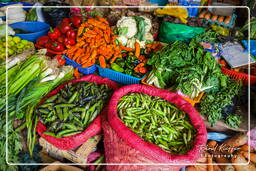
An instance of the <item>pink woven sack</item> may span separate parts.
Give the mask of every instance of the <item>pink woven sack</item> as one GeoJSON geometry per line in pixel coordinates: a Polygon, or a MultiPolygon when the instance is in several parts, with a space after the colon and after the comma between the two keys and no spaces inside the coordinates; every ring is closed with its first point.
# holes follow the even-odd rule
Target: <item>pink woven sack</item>
{"type": "Polygon", "coordinates": [[[146,165],[131,165],[127,166],[121,165],[110,165],[106,168],[111,171],[127,170],[131,171],[136,170],[160,170],[177,171],[186,164],[195,162],[200,156],[203,151],[201,150],[201,146],[205,145],[207,140],[207,133],[205,125],[201,117],[195,109],[185,100],[178,95],[169,91],[161,89],[143,85],[134,84],[134,85],[125,86],[115,91],[110,101],[107,114],[102,118],[102,125],[104,133],[104,143],[106,159],[106,163],[135,163],[148,164],[146,165]],[[193,147],[187,154],[183,155],[172,155],[166,152],[156,145],[150,143],[145,141],[136,134],[125,125],[118,116],[117,109],[117,105],[121,97],[125,95],[133,92],[142,93],[152,96],[158,96],[176,105],[180,109],[187,113],[191,121],[192,125],[196,128],[197,132],[197,136],[195,138],[193,147]],[[167,163],[171,165],[151,165],[149,165],[153,163],[167,163]],[[173,164],[180,164],[178,165],[172,165],[173,164]]]}
{"type": "MultiPolygon", "coordinates": [[[[89,127],[84,130],[84,132],[74,135],[61,138],[57,138],[52,136],[43,134],[47,129],[45,125],[44,126],[42,122],[38,121],[37,127],[36,129],[39,135],[43,137],[46,141],[60,149],[64,150],[68,150],[73,149],[77,147],[85,142],[90,138],[100,133],[102,128],[101,123],[101,119],[100,115],[98,115],[95,120],[91,123],[89,127]]],[[[41,102],[41,104],[43,104],[47,98],[48,98],[56,94],[62,89],[63,89],[66,84],[72,82],[70,83],[82,82],[80,81],[95,82],[101,85],[101,84],[105,84],[114,89],[118,89],[118,84],[106,78],[104,78],[94,75],[87,75],[76,80],[72,80],[61,85],[57,88],[48,94],[41,102]]]]}

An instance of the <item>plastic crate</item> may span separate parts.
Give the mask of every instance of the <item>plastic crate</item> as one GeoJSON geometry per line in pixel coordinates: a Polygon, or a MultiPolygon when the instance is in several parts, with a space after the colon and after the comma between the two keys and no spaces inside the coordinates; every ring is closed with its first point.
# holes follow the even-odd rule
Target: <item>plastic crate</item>
{"type": "Polygon", "coordinates": [[[166,6],[164,5],[168,4],[168,0],[150,0],[148,1],[152,4],[158,4],[158,6],[166,6]]]}
{"type": "MultiPolygon", "coordinates": [[[[255,58],[256,56],[256,40],[250,40],[250,52],[255,58]]],[[[245,48],[248,53],[248,41],[246,40],[242,40],[243,45],[245,48]]]]}
{"type": "Polygon", "coordinates": [[[198,3],[189,3],[186,1],[181,0],[180,2],[179,0],[179,5],[181,5],[187,7],[188,15],[190,17],[196,17],[197,16],[200,4],[198,3]],[[194,8],[189,8],[189,6],[191,6],[194,8]]]}
{"type": "Polygon", "coordinates": [[[221,68],[221,69],[223,73],[224,74],[234,79],[235,80],[242,81],[243,85],[248,85],[248,82],[250,76],[250,84],[252,84],[256,83],[256,76],[245,74],[247,73],[242,73],[227,69],[228,68],[222,67],[221,68]]]}
{"type": "Polygon", "coordinates": [[[94,73],[97,69],[97,65],[93,65],[89,67],[83,68],[85,67],[81,67],[83,66],[77,63],[73,60],[69,58],[64,54],[65,55],[63,55],[66,61],[66,65],[70,65],[74,67],[74,68],[78,68],[78,71],[83,74],[86,75],[88,75],[94,73]]]}
{"type": "Polygon", "coordinates": [[[112,80],[126,85],[135,84],[140,84],[140,82],[146,75],[141,78],[137,78],[126,74],[115,71],[111,69],[105,68],[101,68],[98,64],[97,66],[99,73],[99,75],[103,77],[108,78],[112,80]]]}
{"type": "Polygon", "coordinates": [[[16,29],[21,29],[23,30],[32,32],[33,33],[16,34],[15,35],[15,36],[19,36],[22,39],[30,41],[35,43],[37,39],[38,38],[44,35],[47,35],[48,30],[50,29],[50,25],[43,22],[33,21],[27,21],[23,22],[19,22],[11,24],[10,25],[11,28],[16,29]]]}
{"type": "Polygon", "coordinates": [[[188,98],[188,97],[181,96],[184,100],[188,101],[192,106],[195,106],[195,104],[199,103],[202,98],[204,94],[204,92],[201,92],[198,96],[193,99],[188,98]]]}
{"type": "Polygon", "coordinates": [[[4,3],[6,2],[1,2],[0,5],[0,7],[4,7],[4,6],[17,4],[21,4],[26,8],[22,8],[27,11],[30,10],[33,5],[33,4],[28,3],[24,2],[10,2],[4,3]]]}
{"type": "Polygon", "coordinates": [[[205,23],[208,24],[213,24],[211,25],[215,24],[219,26],[222,26],[226,28],[231,28],[235,25],[235,21],[237,17],[237,15],[233,14],[230,22],[228,23],[230,24],[226,24],[223,22],[219,23],[218,20],[212,21],[211,19],[207,20],[205,20],[205,23]]]}

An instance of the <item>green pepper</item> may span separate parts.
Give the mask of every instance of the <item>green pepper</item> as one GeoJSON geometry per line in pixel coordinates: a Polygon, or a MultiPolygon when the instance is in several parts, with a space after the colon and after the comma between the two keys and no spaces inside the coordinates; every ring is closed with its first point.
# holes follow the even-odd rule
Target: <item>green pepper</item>
{"type": "Polygon", "coordinates": [[[117,64],[121,67],[123,68],[125,66],[125,62],[124,59],[120,58],[117,58],[115,62],[117,64]]]}
{"type": "Polygon", "coordinates": [[[116,63],[112,63],[111,66],[111,68],[115,71],[120,72],[124,72],[124,69],[117,64],[116,63]]]}
{"type": "Polygon", "coordinates": [[[132,70],[127,68],[126,70],[125,68],[125,72],[124,70],[125,74],[130,75],[132,75],[133,71],[132,70]]]}

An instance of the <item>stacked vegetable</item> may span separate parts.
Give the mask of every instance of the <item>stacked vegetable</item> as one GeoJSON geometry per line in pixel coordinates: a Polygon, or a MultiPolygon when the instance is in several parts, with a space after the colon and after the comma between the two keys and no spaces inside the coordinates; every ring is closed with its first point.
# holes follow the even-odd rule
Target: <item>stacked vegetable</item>
{"type": "Polygon", "coordinates": [[[9,56],[8,57],[14,56],[23,52],[28,49],[33,49],[34,47],[33,43],[26,40],[22,40],[21,38],[17,36],[14,37],[10,36],[9,35],[6,41],[6,37],[2,37],[0,40],[0,59],[6,57],[6,48],[8,48],[8,50],[7,51],[9,56]],[[8,43],[7,41],[8,39],[8,43]]]}
{"type": "Polygon", "coordinates": [[[135,49],[134,53],[132,48],[125,47],[120,44],[121,49],[125,52],[122,53],[122,58],[117,58],[114,63],[111,63],[110,68],[118,72],[124,73],[135,77],[140,78],[145,74],[148,72],[148,67],[146,64],[147,60],[145,56],[140,53],[140,47],[139,43],[136,42],[135,49]]]}
{"type": "Polygon", "coordinates": [[[77,83],[70,83],[66,84],[64,88],[60,90],[58,94],[52,96],[46,100],[44,104],[39,105],[36,111],[37,116],[38,115],[41,122],[46,125],[48,132],[43,133],[47,135],[55,136],[59,138],[76,134],[81,132],[89,126],[91,122],[95,119],[100,112],[112,93],[112,89],[111,89],[106,85],[98,85],[93,82],[79,82],[77,83]]]}
{"type": "Polygon", "coordinates": [[[51,90],[64,81],[69,80],[73,74],[73,70],[71,66],[66,66],[58,67],[58,63],[57,60],[52,60],[45,56],[41,54],[36,54],[26,60],[22,59],[18,60],[14,59],[12,65],[8,68],[8,108],[6,106],[6,72],[5,65],[1,65],[0,70],[0,113],[5,113],[7,108],[8,110],[8,115],[10,120],[14,118],[19,119],[22,123],[17,129],[17,131],[21,130],[27,126],[28,131],[27,138],[29,151],[32,154],[36,136],[36,132],[34,130],[37,117],[33,114],[33,110],[35,106],[39,103],[41,98],[51,91],[51,90]]]}
{"type": "Polygon", "coordinates": [[[67,48],[76,44],[76,40],[77,32],[76,27],[77,29],[80,25],[82,21],[82,18],[75,16],[74,16],[70,18],[64,18],[61,23],[61,24],[55,27],[53,30],[51,27],[49,33],[48,31],[48,36],[43,36],[37,39],[37,45],[41,47],[45,47],[46,48],[57,52],[61,52],[65,50],[67,48]]]}
{"type": "Polygon", "coordinates": [[[116,41],[117,35],[115,35],[111,29],[107,20],[101,17],[97,16],[96,18],[90,18],[79,27],[77,37],[77,44],[71,47],[65,51],[66,55],[71,59],[82,65],[84,67],[89,67],[95,64],[97,60],[99,60],[100,66],[104,68],[106,67],[106,61],[110,61],[112,64],[117,58],[121,58],[121,48],[117,45],[116,41]]]}
{"type": "Polygon", "coordinates": [[[221,87],[225,84],[226,79],[223,79],[219,65],[211,55],[209,52],[205,52],[202,46],[194,40],[193,40],[188,44],[184,42],[177,41],[167,46],[161,51],[155,53],[152,57],[148,62],[149,65],[153,65],[155,69],[152,71],[147,80],[147,82],[161,88],[166,88],[173,87],[174,90],[180,90],[184,94],[190,98],[194,98],[198,96],[200,92],[207,92],[211,91],[216,92],[221,87]]]}
{"type": "Polygon", "coordinates": [[[121,98],[117,106],[119,115],[125,125],[131,129],[139,136],[144,140],[157,145],[164,150],[173,154],[185,154],[192,148],[194,139],[196,135],[196,130],[191,124],[188,115],[169,102],[159,97],[151,96],[139,93],[131,93],[121,98]]]}
{"type": "Polygon", "coordinates": [[[256,169],[255,165],[256,163],[256,152],[254,148],[253,150],[253,144],[252,142],[249,146],[248,141],[249,137],[243,134],[238,134],[226,140],[222,143],[219,143],[213,140],[209,140],[207,144],[207,146],[205,152],[201,158],[197,161],[196,165],[190,166],[185,169],[188,171],[196,171],[200,170],[201,171],[212,170],[235,171],[255,171],[256,169]]]}
{"type": "Polygon", "coordinates": [[[235,81],[230,78],[226,77],[227,81],[227,82],[226,86],[221,89],[217,92],[207,93],[202,99],[200,103],[200,113],[207,116],[209,122],[213,125],[219,120],[224,119],[226,124],[232,127],[233,128],[238,128],[241,122],[241,119],[239,115],[236,115],[236,108],[237,104],[233,100],[238,96],[242,86],[240,83],[235,81]]]}

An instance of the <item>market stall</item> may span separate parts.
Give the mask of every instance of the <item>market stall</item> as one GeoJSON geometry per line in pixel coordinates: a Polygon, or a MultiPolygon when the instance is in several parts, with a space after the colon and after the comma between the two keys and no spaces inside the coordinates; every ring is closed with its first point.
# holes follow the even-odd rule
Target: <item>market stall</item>
{"type": "Polygon", "coordinates": [[[248,18],[248,8],[225,7],[229,5],[240,5],[204,1],[121,1],[92,2],[84,0],[80,1],[21,3],[2,2],[0,8],[1,19],[0,32],[0,90],[1,138],[0,170],[114,170],[128,170],[215,171],[239,170],[252,171],[256,170],[256,121],[256,33],[255,17],[248,18]],[[26,165],[9,165],[5,163],[6,152],[8,163],[22,163],[26,165]],[[98,7],[92,5],[119,5],[116,7],[98,7]],[[8,137],[5,145],[6,128],[8,137]],[[127,165],[107,165],[120,163],[127,165]],[[48,164],[45,168],[39,164],[48,164]],[[96,165],[102,162],[106,165],[96,165]]]}

